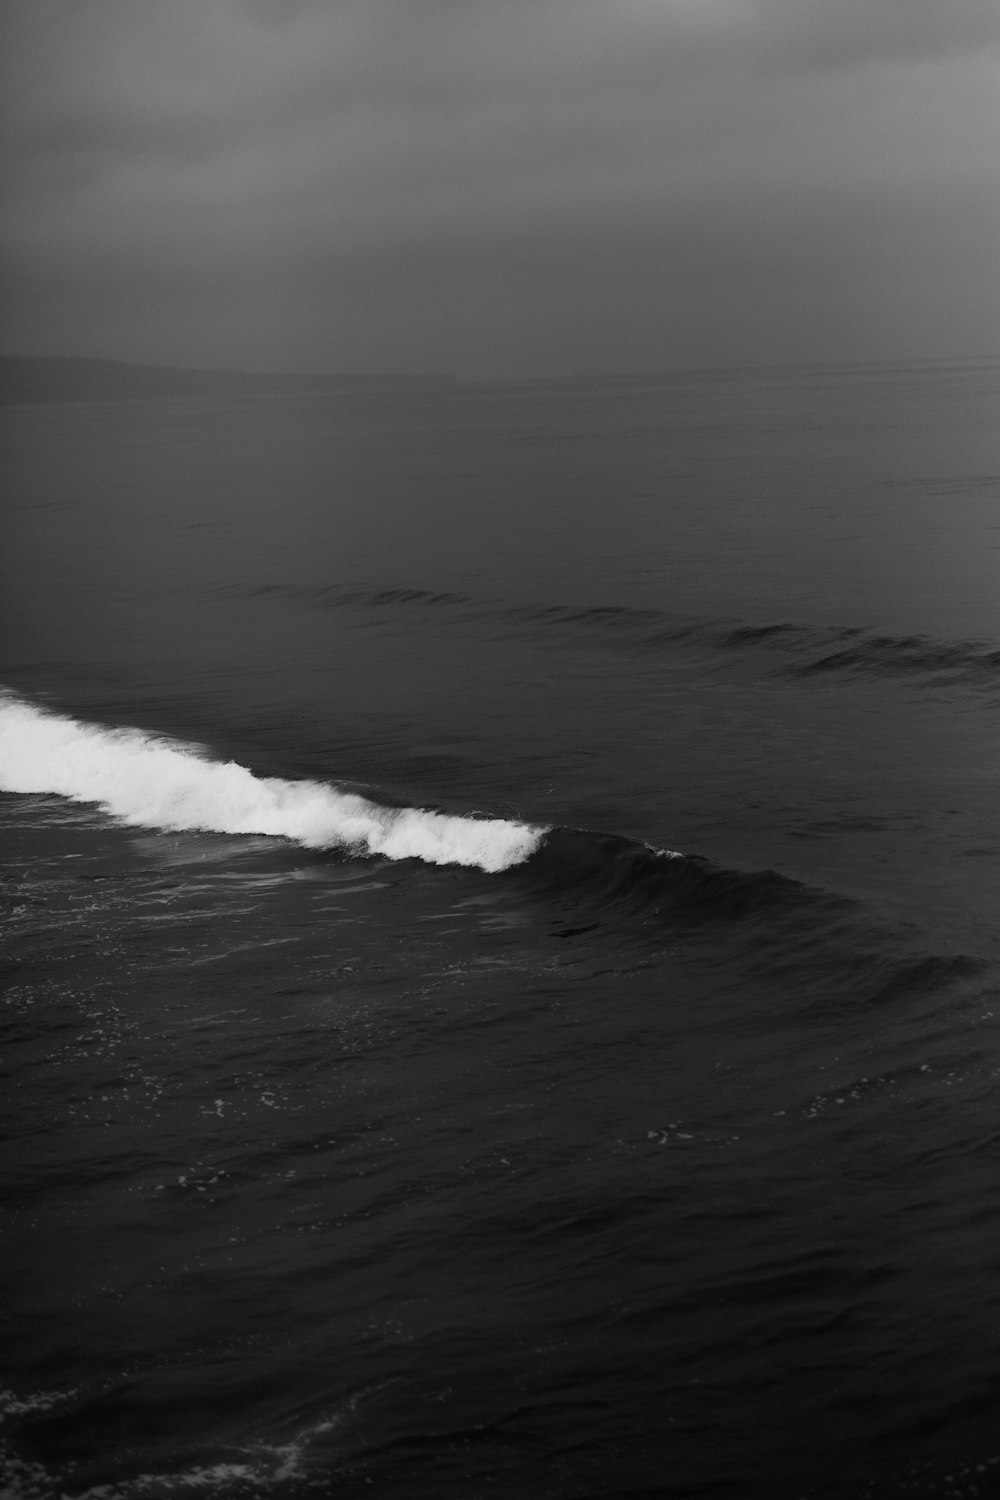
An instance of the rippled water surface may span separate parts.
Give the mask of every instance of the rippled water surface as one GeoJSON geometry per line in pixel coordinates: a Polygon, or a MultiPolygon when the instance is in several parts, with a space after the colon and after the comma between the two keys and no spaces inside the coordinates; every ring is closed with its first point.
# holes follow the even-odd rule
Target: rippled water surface
{"type": "Polygon", "coordinates": [[[5,409],[0,742],[4,923],[4,1300],[0,1488],[14,1496],[289,1495],[430,1498],[989,1496],[1000,1488],[997,1083],[1000,1067],[1000,835],[996,761],[1000,676],[1000,371],[981,362],[246,397],[25,406],[5,409]]]}

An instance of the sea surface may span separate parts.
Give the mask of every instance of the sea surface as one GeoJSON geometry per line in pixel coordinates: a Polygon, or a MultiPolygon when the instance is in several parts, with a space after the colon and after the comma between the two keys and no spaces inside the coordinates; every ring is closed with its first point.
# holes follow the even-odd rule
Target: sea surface
{"type": "Polygon", "coordinates": [[[0,806],[3,872],[3,1197],[0,1494],[16,1497],[335,1497],[339,1500],[624,1500],[624,1496],[796,1500],[1000,1495],[1000,363],[981,360],[13,406],[2,411],[0,806]]]}

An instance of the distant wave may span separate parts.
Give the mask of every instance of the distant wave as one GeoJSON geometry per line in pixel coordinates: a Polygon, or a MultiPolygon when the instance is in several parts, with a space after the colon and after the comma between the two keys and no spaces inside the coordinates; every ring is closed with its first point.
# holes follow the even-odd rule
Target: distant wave
{"type": "Polygon", "coordinates": [[[325,783],[257,777],[240,764],[211,761],[198,748],[132,729],[111,729],[44,710],[12,694],[0,695],[0,790],[15,793],[55,793],[78,802],[93,803],[126,824],[173,831],[198,830],[283,837],[311,849],[339,848],[398,860],[414,858],[433,864],[476,866],[488,872],[502,871],[527,859],[538,847],[544,830],[505,820],[454,816],[414,807],[390,808],[325,783]]]}
{"type": "Polygon", "coordinates": [[[853,671],[877,674],[946,676],[1000,681],[1000,650],[983,643],[970,641],[939,641],[922,636],[900,637],[862,634],[856,644],[846,646],[791,669],[797,676],[811,676],[819,673],[853,671]]]}
{"type": "Polygon", "coordinates": [[[992,641],[878,633],[858,626],[822,626],[793,621],[756,623],[686,617],[657,609],[618,605],[592,606],[512,604],[456,592],[403,587],[373,590],[349,590],[335,586],[310,588],[274,584],[239,590],[240,596],[273,596],[333,609],[352,608],[374,613],[390,610],[451,613],[464,619],[488,621],[537,638],[568,643],[583,636],[606,648],[650,654],[685,644],[728,655],[765,654],[771,658],[777,675],[801,678],[842,674],[948,681],[1000,688],[1000,647],[992,641]]]}

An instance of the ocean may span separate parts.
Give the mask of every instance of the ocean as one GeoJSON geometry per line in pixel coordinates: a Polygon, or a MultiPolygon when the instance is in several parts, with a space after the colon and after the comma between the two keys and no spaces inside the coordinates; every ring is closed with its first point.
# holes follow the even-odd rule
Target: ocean
{"type": "Polygon", "coordinates": [[[0,786],[4,901],[2,1493],[14,1497],[384,1497],[390,1500],[622,1500],[626,1497],[840,1500],[1000,1494],[1000,794],[1000,363],[973,360],[683,373],[631,378],[428,384],[10,406],[4,409],[0,786]]]}

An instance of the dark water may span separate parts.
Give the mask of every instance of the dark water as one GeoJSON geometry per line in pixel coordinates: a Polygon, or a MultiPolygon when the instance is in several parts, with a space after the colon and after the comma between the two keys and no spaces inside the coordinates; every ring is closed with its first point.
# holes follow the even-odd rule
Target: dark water
{"type": "Polygon", "coordinates": [[[5,913],[3,1494],[96,1496],[576,1497],[982,1496],[1000,1492],[1000,988],[997,724],[1000,707],[1000,368],[980,362],[323,395],[21,407],[5,411],[0,734],[5,913]]]}

